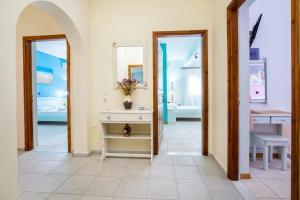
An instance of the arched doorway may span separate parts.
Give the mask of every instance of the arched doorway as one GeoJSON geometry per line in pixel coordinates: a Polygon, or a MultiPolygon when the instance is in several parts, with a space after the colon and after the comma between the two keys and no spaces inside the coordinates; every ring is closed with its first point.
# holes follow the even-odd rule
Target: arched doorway
{"type": "MultiPolygon", "coordinates": [[[[19,22],[23,12],[30,7],[34,7],[44,14],[49,16],[58,25],[61,30],[59,33],[51,32],[34,33],[34,31],[28,35],[22,35],[26,36],[51,35],[56,34],[64,34],[70,46],[70,63],[72,63],[72,71],[69,73],[72,83],[68,94],[72,100],[69,105],[72,112],[69,117],[71,124],[68,128],[69,133],[72,128],[72,139],[68,133],[69,140],[69,152],[73,152],[86,153],[88,148],[87,132],[87,106],[78,107],[78,102],[85,102],[87,98],[86,86],[87,76],[87,70],[86,70],[80,66],[86,66],[86,54],[85,54],[83,41],[76,26],[68,15],[58,6],[53,3],[46,1],[36,1],[26,6],[19,15],[17,26],[17,32],[18,30],[19,22]]],[[[17,126],[18,138],[21,134],[28,138],[23,138],[23,147],[26,147],[25,141],[32,141],[32,130],[26,126],[31,123],[26,122],[26,117],[24,117],[24,103],[23,98],[17,98],[17,126]]],[[[21,80],[23,80],[23,74],[20,66],[24,66],[22,62],[19,66],[17,62],[17,74],[21,74],[21,80]]],[[[21,90],[23,89],[23,83],[17,85],[17,94],[22,94],[21,90]]],[[[17,44],[17,52],[20,48],[19,44],[17,44]]],[[[21,56],[17,54],[17,61],[21,56]]]]}

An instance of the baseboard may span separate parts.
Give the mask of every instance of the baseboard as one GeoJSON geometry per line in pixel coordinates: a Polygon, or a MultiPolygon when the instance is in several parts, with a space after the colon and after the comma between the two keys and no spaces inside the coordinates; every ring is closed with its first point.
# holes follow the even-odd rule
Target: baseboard
{"type": "Polygon", "coordinates": [[[240,179],[251,179],[251,174],[249,173],[241,173],[240,175],[240,179]]]}
{"type": "Polygon", "coordinates": [[[102,150],[93,150],[92,149],[91,154],[102,154],[102,150]]]}
{"type": "Polygon", "coordinates": [[[72,156],[77,157],[87,157],[91,155],[91,152],[84,153],[76,152],[72,152],[72,156]]]}
{"type": "Polygon", "coordinates": [[[19,147],[18,146],[17,151],[25,151],[25,148],[23,147],[19,147]]]}

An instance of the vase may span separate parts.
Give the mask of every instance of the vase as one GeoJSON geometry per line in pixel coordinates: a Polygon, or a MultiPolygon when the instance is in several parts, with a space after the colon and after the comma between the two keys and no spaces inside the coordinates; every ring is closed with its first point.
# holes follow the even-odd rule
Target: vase
{"type": "Polygon", "coordinates": [[[130,95],[125,95],[123,99],[123,104],[126,110],[130,110],[132,106],[132,99],[130,95]]]}
{"type": "Polygon", "coordinates": [[[125,126],[123,128],[123,133],[125,137],[129,137],[131,134],[131,128],[129,124],[125,124],[125,126]]]}

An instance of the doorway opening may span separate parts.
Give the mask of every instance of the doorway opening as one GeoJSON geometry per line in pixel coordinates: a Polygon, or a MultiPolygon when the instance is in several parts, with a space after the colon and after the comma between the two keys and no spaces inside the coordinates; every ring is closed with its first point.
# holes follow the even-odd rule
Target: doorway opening
{"type": "Polygon", "coordinates": [[[154,72],[153,76],[154,84],[153,94],[154,108],[154,154],[187,155],[199,154],[208,155],[208,99],[207,44],[207,31],[171,31],[169,32],[154,32],[153,35],[154,72]]]}
{"type": "Polygon", "coordinates": [[[299,2],[294,0],[288,1],[274,1],[271,6],[267,1],[255,0],[233,0],[228,8],[228,82],[228,176],[231,180],[252,179],[243,181],[256,198],[284,198],[299,199],[299,125],[299,93],[296,88],[299,88],[299,56],[298,52],[299,42],[299,2]]]}
{"type": "Polygon", "coordinates": [[[33,149],[39,151],[66,152],[71,152],[71,140],[70,117],[70,48],[65,36],[66,35],[50,35],[48,36],[31,36],[23,38],[24,46],[24,80],[25,124],[25,150],[29,151],[33,149]]]}

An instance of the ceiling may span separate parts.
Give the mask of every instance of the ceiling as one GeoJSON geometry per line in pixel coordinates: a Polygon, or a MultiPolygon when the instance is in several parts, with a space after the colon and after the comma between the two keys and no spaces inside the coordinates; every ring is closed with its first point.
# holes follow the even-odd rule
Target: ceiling
{"type": "Polygon", "coordinates": [[[40,41],[36,42],[36,50],[48,54],[61,58],[66,59],[67,55],[66,54],[66,40],[64,39],[60,40],[56,40],[46,41],[40,41]]]}
{"type": "Polygon", "coordinates": [[[186,61],[196,50],[200,45],[201,43],[201,39],[200,35],[194,35],[192,36],[180,36],[163,38],[159,38],[159,43],[166,43],[167,45],[167,53],[168,61],[175,60],[182,60],[186,61]]]}

